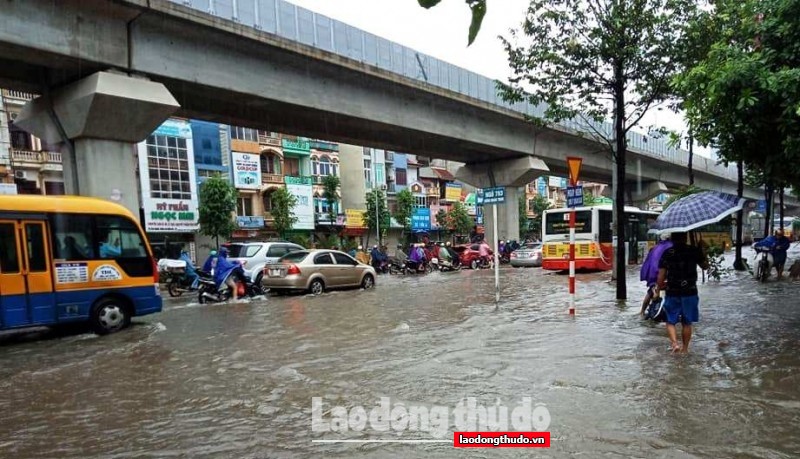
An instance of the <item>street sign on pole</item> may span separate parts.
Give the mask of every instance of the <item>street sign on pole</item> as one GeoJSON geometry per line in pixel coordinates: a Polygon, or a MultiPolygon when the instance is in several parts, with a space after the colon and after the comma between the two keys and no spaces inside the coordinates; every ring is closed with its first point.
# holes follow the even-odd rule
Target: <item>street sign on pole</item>
{"type": "Polygon", "coordinates": [[[482,189],[482,200],[484,205],[491,204],[501,204],[505,202],[505,187],[491,187],[482,189]]]}
{"type": "Polygon", "coordinates": [[[582,162],[582,158],[576,157],[567,157],[567,166],[569,174],[569,186],[567,189],[567,196],[568,206],[572,208],[570,212],[569,231],[569,292],[570,298],[569,313],[570,317],[575,315],[575,251],[575,228],[576,214],[574,208],[583,205],[583,193],[582,186],[578,186],[579,176],[582,162]]]}
{"type": "Polygon", "coordinates": [[[580,185],[576,186],[569,186],[566,191],[567,201],[567,207],[573,208],[583,206],[583,186],[580,185]]]}

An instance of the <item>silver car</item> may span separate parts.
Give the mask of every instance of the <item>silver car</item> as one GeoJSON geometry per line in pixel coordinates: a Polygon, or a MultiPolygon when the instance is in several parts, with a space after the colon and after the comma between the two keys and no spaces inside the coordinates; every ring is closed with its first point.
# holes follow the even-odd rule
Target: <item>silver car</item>
{"type": "Polygon", "coordinates": [[[315,250],[304,250],[290,253],[282,257],[279,262],[266,266],[263,286],[272,290],[304,290],[314,294],[319,294],[328,289],[351,287],[360,287],[367,289],[374,287],[377,275],[373,267],[359,262],[344,252],[321,249],[315,250]]]}
{"type": "Polygon", "coordinates": [[[510,264],[514,267],[541,267],[543,255],[542,250],[542,243],[528,243],[511,253],[510,258],[510,264]]]}
{"type": "Polygon", "coordinates": [[[272,264],[277,263],[280,258],[288,253],[304,250],[302,246],[289,242],[280,241],[282,242],[254,242],[232,243],[222,245],[227,248],[229,252],[228,258],[232,261],[237,261],[242,263],[246,274],[253,283],[259,283],[263,277],[266,277],[264,270],[265,266],[272,264]]]}

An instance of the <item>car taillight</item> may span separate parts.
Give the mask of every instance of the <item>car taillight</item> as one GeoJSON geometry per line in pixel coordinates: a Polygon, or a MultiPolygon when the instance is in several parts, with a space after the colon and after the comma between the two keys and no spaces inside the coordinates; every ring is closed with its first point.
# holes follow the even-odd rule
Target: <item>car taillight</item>
{"type": "Polygon", "coordinates": [[[296,274],[300,274],[300,270],[296,265],[292,264],[291,263],[288,267],[287,274],[290,275],[296,274]]]}

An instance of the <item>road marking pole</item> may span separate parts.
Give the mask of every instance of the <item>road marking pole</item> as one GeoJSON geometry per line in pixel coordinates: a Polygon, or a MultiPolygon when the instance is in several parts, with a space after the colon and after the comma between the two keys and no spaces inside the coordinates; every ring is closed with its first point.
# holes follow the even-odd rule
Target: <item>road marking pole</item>
{"type": "Polygon", "coordinates": [[[570,297],[569,310],[569,316],[575,316],[575,234],[576,212],[574,208],[570,211],[569,232],[570,237],[569,252],[569,293],[570,297]]]}
{"type": "Polygon", "coordinates": [[[491,242],[494,247],[494,259],[495,281],[495,303],[499,303],[500,296],[499,283],[499,248],[496,242],[498,240],[497,236],[498,232],[497,215],[497,204],[493,204],[492,208],[493,216],[493,238],[496,240],[491,242]]]}

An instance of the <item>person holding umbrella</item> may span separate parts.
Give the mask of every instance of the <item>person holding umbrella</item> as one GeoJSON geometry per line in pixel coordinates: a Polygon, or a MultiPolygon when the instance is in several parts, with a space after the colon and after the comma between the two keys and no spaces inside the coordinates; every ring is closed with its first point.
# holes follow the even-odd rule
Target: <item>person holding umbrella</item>
{"type": "Polygon", "coordinates": [[[699,321],[699,299],[697,287],[697,268],[708,269],[709,264],[706,254],[699,248],[687,244],[687,235],[684,231],[671,234],[671,239],[673,246],[665,251],[660,260],[657,283],[658,289],[666,292],[663,305],[666,311],[666,328],[670,340],[672,352],[688,353],[689,346],[693,331],[693,324],[699,321]],[[679,321],[682,325],[682,345],[678,343],[676,326],[679,321]]]}

